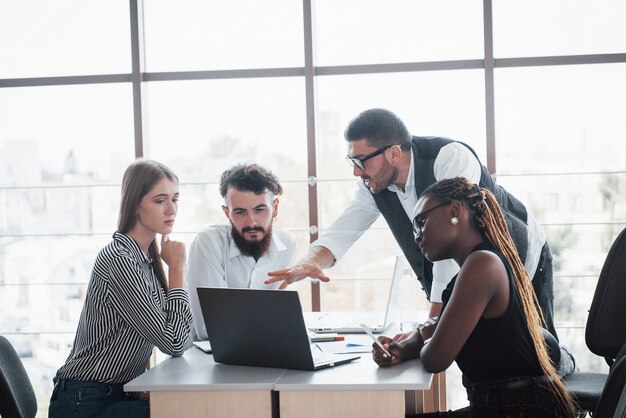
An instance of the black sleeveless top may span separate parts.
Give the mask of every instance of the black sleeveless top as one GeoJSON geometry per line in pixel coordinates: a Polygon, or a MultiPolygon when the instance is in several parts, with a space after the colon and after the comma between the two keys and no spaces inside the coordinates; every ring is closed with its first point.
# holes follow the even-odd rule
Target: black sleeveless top
{"type": "MultiPolygon", "coordinates": [[[[503,379],[520,376],[539,376],[543,374],[527,327],[524,312],[511,269],[505,257],[488,243],[481,243],[471,251],[486,250],[498,255],[506,267],[508,276],[510,296],[508,308],[502,317],[489,319],[481,318],[461,350],[456,360],[460,369],[471,383],[503,379]]],[[[443,295],[444,310],[452,294],[457,277],[455,276],[449,284],[443,295]]]]}
{"type": "MultiPolygon", "coordinates": [[[[411,222],[400,201],[397,193],[385,189],[377,194],[372,194],[378,208],[384,217],[401,249],[409,262],[429,300],[433,281],[432,263],[425,258],[415,243],[411,222]]],[[[501,186],[497,184],[487,168],[482,164],[474,151],[469,145],[459,142],[458,143],[468,148],[480,164],[481,174],[479,185],[490,190],[496,198],[505,218],[510,233],[516,246],[520,258],[524,263],[529,246],[528,214],[524,205],[514,196],[510,194],[501,186]]],[[[422,137],[412,136],[412,143],[415,193],[419,197],[426,188],[436,182],[434,171],[434,164],[441,149],[449,144],[458,142],[447,138],[437,137],[422,137]]]]}

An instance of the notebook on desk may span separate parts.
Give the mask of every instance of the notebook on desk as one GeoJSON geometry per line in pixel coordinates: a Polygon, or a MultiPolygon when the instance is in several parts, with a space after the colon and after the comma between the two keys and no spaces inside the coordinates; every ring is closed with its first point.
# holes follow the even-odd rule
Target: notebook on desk
{"type": "Polygon", "coordinates": [[[316,370],[349,362],[361,357],[353,354],[331,354],[312,348],[304,321],[299,297],[296,291],[229,288],[216,288],[198,287],[197,291],[214,360],[220,363],[240,365],[306,370],[316,370]]]}
{"type": "Polygon", "coordinates": [[[208,354],[212,354],[212,349],[210,343],[210,341],[206,340],[202,340],[204,341],[194,341],[193,344],[195,347],[208,354]]]}
{"type": "Polygon", "coordinates": [[[387,300],[386,312],[305,312],[305,321],[308,329],[318,333],[332,332],[341,333],[363,333],[364,331],[359,324],[364,323],[375,333],[381,333],[390,325],[395,321],[399,320],[400,313],[399,302],[400,284],[403,277],[410,276],[414,273],[404,255],[397,255],[387,300]]]}

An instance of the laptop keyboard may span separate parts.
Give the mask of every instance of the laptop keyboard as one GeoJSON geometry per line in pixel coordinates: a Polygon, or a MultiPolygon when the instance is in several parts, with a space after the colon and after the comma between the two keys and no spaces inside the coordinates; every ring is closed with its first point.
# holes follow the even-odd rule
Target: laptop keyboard
{"type": "Polygon", "coordinates": [[[312,352],[314,365],[315,364],[324,363],[334,360],[336,360],[336,356],[332,354],[320,352],[319,350],[313,350],[312,352]]]}
{"type": "Polygon", "coordinates": [[[380,319],[378,316],[374,316],[363,314],[363,315],[353,318],[345,324],[345,328],[360,328],[360,324],[365,323],[369,328],[374,328],[380,325],[380,319]]]}

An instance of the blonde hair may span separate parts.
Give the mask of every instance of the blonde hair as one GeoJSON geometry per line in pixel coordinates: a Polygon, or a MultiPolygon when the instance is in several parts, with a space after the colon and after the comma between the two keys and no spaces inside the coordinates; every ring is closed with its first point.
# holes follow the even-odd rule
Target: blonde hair
{"type": "Polygon", "coordinates": [[[467,204],[472,214],[475,225],[486,240],[496,249],[502,253],[510,265],[515,281],[516,288],[521,300],[529,332],[544,376],[549,377],[549,385],[557,396],[564,410],[571,415],[577,410],[571,394],[566,388],[549,357],[545,341],[541,329],[544,319],[535,293],[525,268],[519,257],[517,250],[510,234],[500,207],[492,192],[475,184],[464,178],[458,177],[441,181],[430,186],[422,193],[423,197],[431,196],[443,200],[457,200],[467,204]]]}

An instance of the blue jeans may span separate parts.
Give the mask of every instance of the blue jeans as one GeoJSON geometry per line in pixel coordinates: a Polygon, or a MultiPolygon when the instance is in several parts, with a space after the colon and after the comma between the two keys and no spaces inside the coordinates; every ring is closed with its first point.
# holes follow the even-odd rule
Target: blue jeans
{"type": "Polygon", "coordinates": [[[49,418],[85,418],[89,417],[110,418],[149,418],[149,406],[148,401],[134,399],[134,394],[124,393],[122,384],[110,384],[95,382],[64,379],[54,377],[55,384],[49,408],[49,418]]]}

